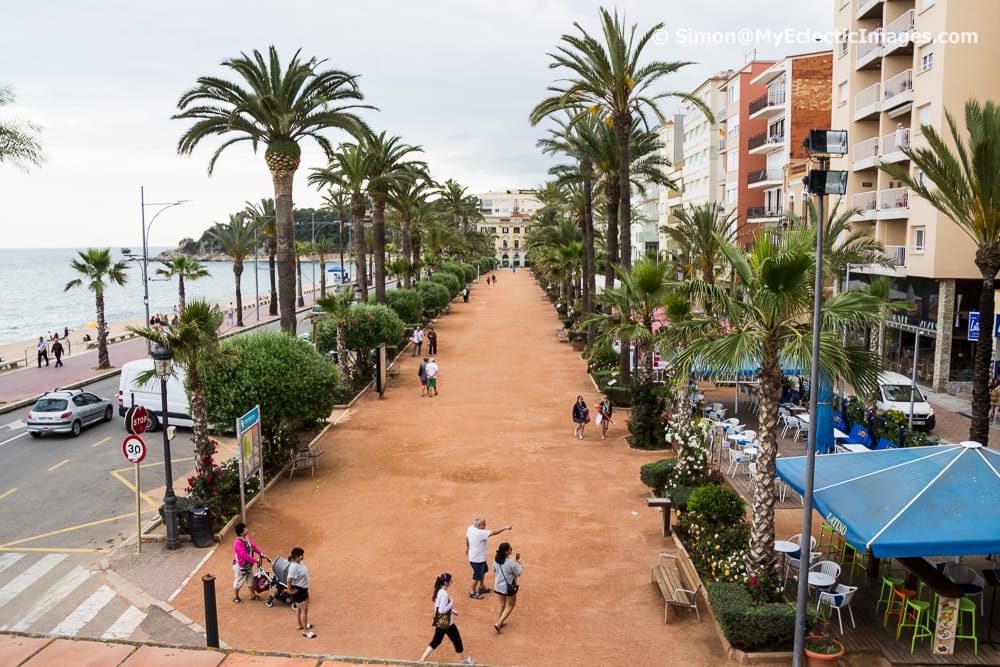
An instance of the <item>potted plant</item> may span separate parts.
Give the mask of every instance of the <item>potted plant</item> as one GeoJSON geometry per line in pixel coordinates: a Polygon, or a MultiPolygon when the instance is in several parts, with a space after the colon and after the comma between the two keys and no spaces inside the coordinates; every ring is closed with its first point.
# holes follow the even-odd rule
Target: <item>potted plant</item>
{"type": "Polygon", "coordinates": [[[806,636],[804,645],[805,663],[806,667],[822,667],[826,665],[836,665],[845,652],[844,646],[840,641],[833,638],[830,633],[827,621],[822,615],[817,618],[816,633],[806,636]]]}

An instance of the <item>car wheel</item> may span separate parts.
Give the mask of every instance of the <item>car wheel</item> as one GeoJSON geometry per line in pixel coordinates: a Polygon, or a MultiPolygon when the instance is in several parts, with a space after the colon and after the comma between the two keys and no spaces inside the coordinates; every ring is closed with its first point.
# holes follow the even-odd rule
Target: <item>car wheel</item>
{"type": "Polygon", "coordinates": [[[111,406],[108,406],[105,412],[103,421],[106,422],[110,422],[113,417],[113,410],[111,406]]]}
{"type": "Polygon", "coordinates": [[[72,434],[74,438],[80,435],[82,428],[81,422],[78,420],[72,423],[72,434]]]}
{"type": "Polygon", "coordinates": [[[40,438],[41,434],[42,433],[31,431],[33,432],[29,432],[32,438],[40,438]]]}
{"type": "Polygon", "coordinates": [[[148,416],[148,421],[147,430],[152,432],[159,430],[160,426],[159,420],[155,414],[149,411],[148,416]]]}

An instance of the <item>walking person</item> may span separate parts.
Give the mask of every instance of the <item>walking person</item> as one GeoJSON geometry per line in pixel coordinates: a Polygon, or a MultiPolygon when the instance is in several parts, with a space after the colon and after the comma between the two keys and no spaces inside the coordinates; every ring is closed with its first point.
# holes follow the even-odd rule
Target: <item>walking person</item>
{"type": "Polygon", "coordinates": [[[476,664],[472,657],[467,657],[463,660],[464,647],[458,627],[455,625],[454,618],[459,613],[454,608],[447,590],[452,580],[452,575],[446,572],[436,577],[432,599],[434,603],[434,615],[433,619],[434,635],[431,641],[425,649],[418,662],[424,662],[428,657],[440,644],[446,635],[450,639],[462,664],[476,664]]]}
{"type": "Polygon", "coordinates": [[[482,595],[489,593],[490,589],[483,585],[483,580],[488,568],[486,560],[488,553],[487,541],[489,537],[512,529],[511,525],[506,525],[492,532],[486,528],[486,521],[481,517],[476,517],[472,525],[467,528],[466,537],[466,550],[469,563],[473,573],[472,578],[472,585],[468,596],[473,599],[482,599],[482,595]]]}
{"type": "Polygon", "coordinates": [[[433,356],[425,366],[426,384],[426,389],[428,397],[433,397],[438,395],[437,384],[437,379],[439,368],[433,356]],[[433,394],[430,393],[433,389],[433,394]]]}
{"type": "Polygon", "coordinates": [[[227,325],[232,327],[234,322],[234,309],[231,303],[227,313],[227,325]]]}
{"type": "Polygon", "coordinates": [[[496,552],[493,565],[494,575],[494,592],[498,595],[499,603],[498,619],[494,626],[495,633],[500,634],[516,604],[519,587],[518,578],[523,572],[519,553],[513,560],[511,556],[513,549],[509,543],[503,542],[499,546],[496,552]]]}
{"type": "Polygon", "coordinates": [[[418,370],[418,376],[420,380],[421,386],[421,397],[426,396],[427,394],[427,385],[426,366],[428,362],[428,357],[423,357],[418,370]]]}
{"type": "Polygon", "coordinates": [[[49,362],[47,350],[47,344],[43,336],[40,336],[37,346],[37,358],[38,368],[41,368],[42,362],[44,360],[46,366],[49,366],[49,362]]]}
{"type": "Polygon", "coordinates": [[[57,333],[55,336],[51,347],[55,360],[55,367],[60,367],[64,365],[61,359],[64,349],[57,333]]]}
{"type": "Polygon", "coordinates": [[[584,431],[586,424],[590,421],[589,410],[582,395],[579,395],[573,406],[572,413],[573,422],[576,424],[574,432],[575,436],[582,440],[584,435],[584,431]]]}
{"type": "Polygon", "coordinates": [[[433,355],[437,354],[437,334],[432,326],[430,327],[426,333],[426,337],[428,344],[428,354],[433,355]]]}
{"type": "Polygon", "coordinates": [[[417,356],[421,354],[422,343],[424,336],[423,332],[418,325],[413,331],[411,340],[413,345],[413,348],[411,356],[417,356]]]}
{"type": "Polygon", "coordinates": [[[257,560],[254,555],[263,556],[262,552],[253,542],[250,537],[248,527],[242,522],[235,525],[236,538],[234,542],[234,557],[233,561],[234,581],[233,586],[234,592],[233,603],[241,603],[240,590],[245,584],[250,591],[252,600],[260,600],[259,596],[253,591],[251,578],[253,565],[257,560]]]}
{"type": "Polygon", "coordinates": [[[609,426],[614,421],[612,420],[613,408],[609,398],[606,394],[597,405],[597,413],[596,421],[601,428],[602,440],[606,439],[606,434],[608,430],[609,426]]]}
{"type": "Polygon", "coordinates": [[[317,637],[316,633],[312,631],[313,627],[308,621],[309,595],[309,579],[308,570],[303,562],[304,550],[300,547],[294,547],[288,559],[290,563],[287,575],[287,582],[292,599],[297,604],[297,627],[303,636],[311,639],[317,637]]]}

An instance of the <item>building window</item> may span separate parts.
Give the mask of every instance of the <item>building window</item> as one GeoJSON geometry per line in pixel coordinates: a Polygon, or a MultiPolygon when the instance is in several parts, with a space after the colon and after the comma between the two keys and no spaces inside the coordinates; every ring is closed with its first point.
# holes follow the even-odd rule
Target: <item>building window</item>
{"type": "Polygon", "coordinates": [[[739,78],[732,80],[727,88],[727,100],[729,107],[739,102],[739,78]]]}
{"type": "Polygon", "coordinates": [[[932,111],[931,104],[929,103],[918,108],[918,122],[919,126],[932,125],[932,117],[931,113],[932,111]]]}
{"type": "Polygon", "coordinates": [[[838,105],[845,105],[848,101],[848,82],[843,82],[838,85],[838,105]]]}
{"type": "Polygon", "coordinates": [[[516,239],[514,241],[514,248],[517,249],[519,248],[519,241],[520,240],[516,239]]]}
{"type": "Polygon", "coordinates": [[[509,232],[509,227],[503,227],[502,229],[502,233],[504,234],[508,234],[509,232]]]}
{"type": "Polygon", "coordinates": [[[508,247],[508,240],[506,239],[505,238],[502,242],[502,248],[507,249],[508,247]]]}
{"type": "Polygon", "coordinates": [[[520,234],[520,227],[514,227],[514,234],[520,234]]]}
{"type": "Polygon", "coordinates": [[[733,149],[728,151],[727,156],[727,171],[736,171],[738,167],[738,149],[733,149]]]}
{"type": "Polygon", "coordinates": [[[934,51],[934,45],[933,43],[924,45],[920,49],[920,70],[921,72],[929,70],[933,67],[934,51]]]}
{"type": "Polygon", "coordinates": [[[841,38],[840,43],[839,56],[843,56],[847,54],[849,49],[849,44],[848,40],[846,36],[841,38]]]}
{"type": "Polygon", "coordinates": [[[912,249],[915,254],[923,254],[925,250],[926,236],[926,226],[913,227],[913,247],[912,249]]]}
{"type": "Polygon", "coordinates": [[[727,185],[725,195],[725,203],[730,205],[736,203],[738,195],[738,186],[734,184],[732,185],[727,185]]]}

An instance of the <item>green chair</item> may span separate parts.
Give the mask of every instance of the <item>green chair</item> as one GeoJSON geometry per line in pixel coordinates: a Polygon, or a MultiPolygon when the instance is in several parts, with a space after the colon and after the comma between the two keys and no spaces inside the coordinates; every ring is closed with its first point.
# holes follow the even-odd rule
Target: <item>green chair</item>
{"type": "Polygon", "coordinates": [[[855,571],[859,571],[864,574],[866,566],[860,551],[855,547],[843,539],[840,554],[840,563],[843,570],[850,566],[849,580],[852,584],[855,571]]]}
{"type": "Polygon", "coordinates": [[[972,639],[974,643],[974,653],[978,656],[978,639],[976,633],[976,604],[972,599],[965,597],[959,599],[958,622],[958,629],[954,639],[972,639]],[[971,628],[966,628],[965,623],[966,616],[968,617],[971,628]]]}
{"type": "Polygon", "coordinates": [[[900,617],[900,621],[897,626],[896,639],[899,639],[903,628],[913,627],[913,636],[911,642],[911,655],[915,648],[915,643],[918,638],[933,638],[933,631],[930,625],[930,602],[907,597],[904,604],[903,612],[900,617]]]}
{"type": "MultiPolygon", "coordinates": [[[[876,610],[875,608],[876,617],[879,613],[879,606],[883,604],[887,605],[886,619],[888,614],[888,607],[891,602],[894,589],[898,586],[902,587],[902,580],[895,580],[888,577],[882,577],[882,586],[880,591],[880,595],[876,603],[876,610]]],[[[887,621],[883,621],[885,626],[887,621]]]]}
{"type": "Polygon", "coordinates": [[[826,559],[836,561],[842,558],[842,547],[843,541],[841,536],[829,524],[824,523],[821,528],[820,538],[818,544],[818,549],[826,554],[826,559]]]}

